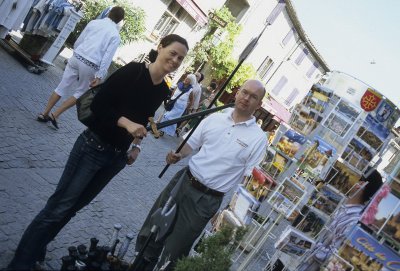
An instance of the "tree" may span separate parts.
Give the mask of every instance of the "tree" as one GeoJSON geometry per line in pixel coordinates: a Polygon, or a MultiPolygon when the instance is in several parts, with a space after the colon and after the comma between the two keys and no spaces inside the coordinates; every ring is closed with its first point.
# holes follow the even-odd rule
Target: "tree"
{"type": "Polygon", "coordinates": [[[124,25],[120,31],[121,41],[122,45],[128,44],[133,42],[144,38],[143,34],[145,30],[145,14],[144,10],[139,7],[134,7],[129,1],[125,0],[119,0],[115,1],[109,0],[84,0],[83,12],[84,16],[77,25],[73,32],[70,35],[67,40],[67,43],[72,46],[84,28],[91,20],[96,19],[99,14],[105,9],[113,5],[120,6],[124,8],[125,12],[124,25]]]}
{"type": "MultiPolygon", "coordinates": [[[[206,62],[210,64],[211,68],[211,76],[218,81],[222,81],[227,78],[239,62],[232,56],[235,38],[240,34],[242,27],[235,22],[235,19],[227,7],[223,6],[222,8],[213,11],[213,13],[227,22],[226,28],[222,29],[212,20],[209,20],[208,26],[209,28],[207,33],[204,37],[201,42],[198,43],[190,54],[195,64],[192,66],[197,67],[206,62]],[[218,44],[216,40],[219,35],[221,40],[218,44]]],[[[256,74],[254,67],[250,64],[243,64],[232,79],[227,86],[228,90],[242,85],[246,79],[254,77],[256,74]]]]}

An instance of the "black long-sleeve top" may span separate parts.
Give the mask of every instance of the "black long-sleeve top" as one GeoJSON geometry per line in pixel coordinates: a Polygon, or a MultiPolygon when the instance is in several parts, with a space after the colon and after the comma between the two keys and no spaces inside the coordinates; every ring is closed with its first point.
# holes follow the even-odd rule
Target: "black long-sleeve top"
{"type": "Polygon", "coordinates": [[[123,150],[127,150],[132,142],[133,138],[125,129],[117,126],[118,119],[123,116],[136,123],[146,126],[148,122],[148,118],[153,116],[160,105],[167,97],[169,90],[167,85],[164,80],[161,84],[154,85],[149,72],[144,63],[138,63],[132,62],[115,71],[103,84],[102,88],[96,95],[91,105],[91,109],[95,116],[95,120],[89,128],[99,136],[103,141],[123,150]]]}

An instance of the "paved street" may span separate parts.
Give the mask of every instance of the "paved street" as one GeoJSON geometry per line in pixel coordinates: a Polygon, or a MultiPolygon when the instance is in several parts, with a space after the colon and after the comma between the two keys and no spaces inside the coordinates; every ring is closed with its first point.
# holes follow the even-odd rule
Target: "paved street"
{"type": "MultiPolygon", "coordinates": [[[[0,46],[0,214],[0,268],[4,268],[11,258],[23,231],[32,219],[44,205],[46,200],[54,190],[72,146],[80,132],[85,128],[77,119],[74,107],[60,117],[60,130],[53,129],[50,124],[45,124],[35,121],[36,116],[44,107],[50,94],[58,83],[62,75],[62,68],[53,66],[40,75],[30,73],[0,46]]],[[[169,137],[158,139],[148,136],[143,143],[143,150],[137,162],[132,166],[126,167],[103,191],[92,203],[77,214],[48,247],[48,268],[57,270],[60,266],[60,258],[68,253],[67,247],[71,245],[89,244],[89,239],[95,236],[100,240],[100,244],[107,242],[111,235],[114,222],[123,224],[122,235],[132,231],[135,236],[155,198],[175,172],[184,165],[186,161],[170,168],[161,180],[157,177],[165,164],[164,160],[166,152],[177,145],[178,139],[169,137]]],[[[128,254],[127,259],[132,259],[132,248],[128,254]]]]}

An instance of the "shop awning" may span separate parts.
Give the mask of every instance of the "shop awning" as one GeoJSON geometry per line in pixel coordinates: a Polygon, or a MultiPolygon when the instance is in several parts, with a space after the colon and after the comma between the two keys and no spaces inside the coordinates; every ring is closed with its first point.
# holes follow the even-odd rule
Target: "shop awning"
{"type": "Polygon", "coordinates": [[[279,122],[284,122],[288,124],[291,116],[291,114],[285,107],[270,96],[268,97],[270,98],[264,99],[262,107],[269,112],[275,116],[273,118],[279,122]]]}
{"type": "Polygon", "coordinates": [[[199,25],[204,26],[207,22],[208,21],[207,16],[194,1],[190,0],[177,0],[178,3],[195,19],[199,25]]]}

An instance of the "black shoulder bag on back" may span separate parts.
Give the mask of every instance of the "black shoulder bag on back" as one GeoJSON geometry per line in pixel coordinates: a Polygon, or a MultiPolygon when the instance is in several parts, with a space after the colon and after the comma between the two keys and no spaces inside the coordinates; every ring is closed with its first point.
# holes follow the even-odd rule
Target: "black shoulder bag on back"
{"type": "MultiPolygon", "coordinates": [[[[87,126],[89,126],[93,123],[95,119],[95,115],[94,114],[91,110],[90,108],[93,100],[96,95],[101,89],[103,85],[104,84],[100,84],[93,87],[88,90],[82,95],[77,99],[76,105],[78,120],[82,123],[87,126]]],[[[135,81],[137,81],[141,75],[143,70],[142,65],[140,65],[140,69],[137,76],[135,81]]]]}

